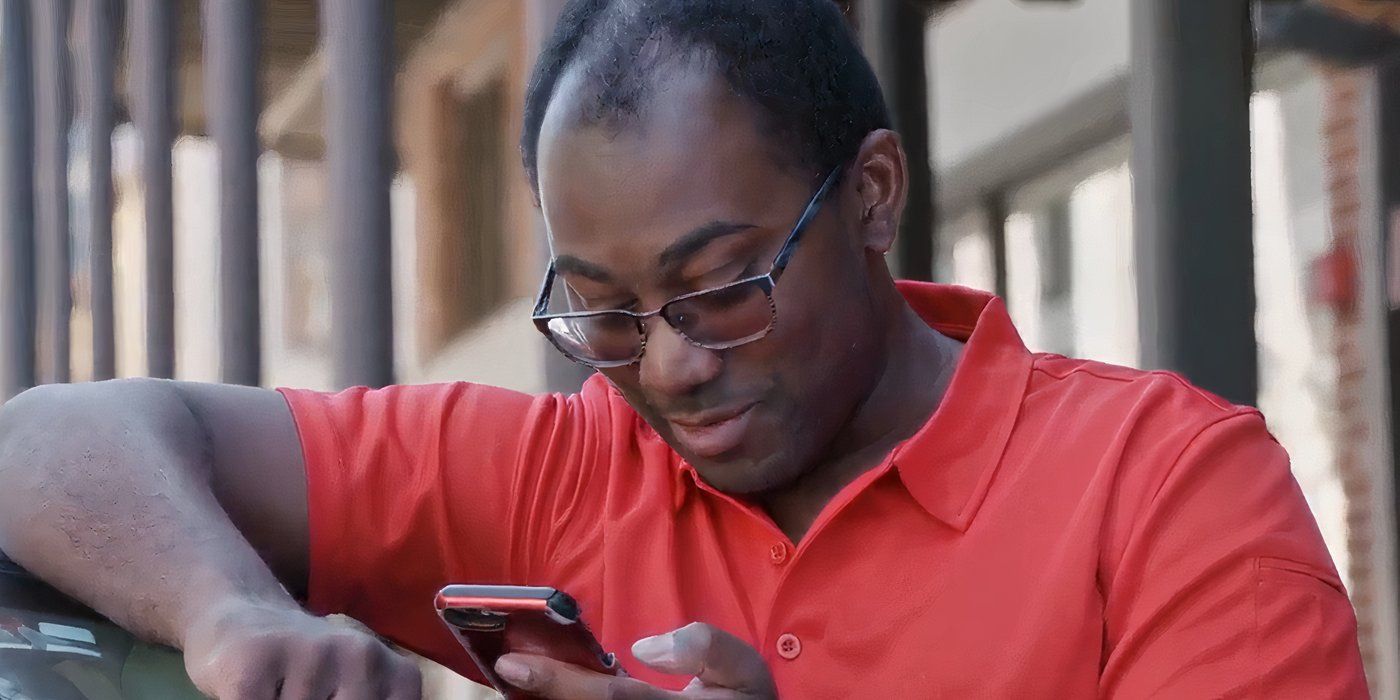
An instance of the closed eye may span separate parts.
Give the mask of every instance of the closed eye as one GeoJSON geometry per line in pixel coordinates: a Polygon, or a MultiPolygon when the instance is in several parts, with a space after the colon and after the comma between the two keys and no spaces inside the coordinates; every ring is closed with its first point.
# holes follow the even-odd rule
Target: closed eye
{"type": "Polygon", "coordinates": [[[684,288],[694,292],[723,286],[754,276],[759,265],[759,261],[755,259],[749,259],[745,265],[744,259],[737,259],[703,274],[693,277],[689,283],[684,285],[684,288]]]}
{"type": "Polygon", "coordinates": [[[583,310],[592,311],[636,311],[639,304],[638,300],[634,299],[624,302],[618,302],[615,300],[593,300],[583,299],[581,302],[583,310]]]}
{"type": "Polygon", "coordinates": [[[566,280],[563,285],[570,303],[570,307],[576,310],[596,311],[615,310],[629,310],[637,305],[638,301],[635,297],[619,294],[610,290],[586,290],[588,286],[598,286],[585,280],[580,284],[566,280]]]}

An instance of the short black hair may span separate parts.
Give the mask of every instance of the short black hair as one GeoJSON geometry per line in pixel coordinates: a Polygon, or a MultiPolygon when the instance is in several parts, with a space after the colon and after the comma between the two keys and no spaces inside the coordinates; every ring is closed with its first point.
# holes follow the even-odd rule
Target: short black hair
{"type": "Polygon", "coordinates": [[[543,121],[561,76],[576,68],[583,70],[583,118],[590,123],[608,123],[620,128],[642,108],[663,62],[699,55],[725,80],[737,96],[756,106],[761,124],[799,165],[821,175],[853,157],[870,131],[890,127],[890,118],[880,85],[841,9],[831,0],[569,0],[538,59],[527,89],[520,149],[532,188],[538,193],[538,144],[543,121]]]}

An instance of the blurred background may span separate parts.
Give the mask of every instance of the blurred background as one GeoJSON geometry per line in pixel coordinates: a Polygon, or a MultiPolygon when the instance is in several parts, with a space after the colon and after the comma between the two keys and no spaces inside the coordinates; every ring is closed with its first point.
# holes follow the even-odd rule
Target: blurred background
{"type": "MultiPolygon", "coordinates": [[[[572,391],[585,375],[547,349],[527,318],[548,252],[516,148],[528,70],[563,3],[555,0],[0,0],[0,401],[35,383],[143,376],[331,389],[357,384],[471,379],[528,391],[572,391]]],[[[1032,349],[1143,367],[1171,369],[1236,402],[1259,405],[1283,445],[1356,605],[1368,675],[1376,697],[1400,698],[1400,646],[1397,641],[1396,405],[1400,373],[1400,1],[1370,0],[851,0],[841,3],[871,56],[911,156],[914,191],[894,265],[904,277],[952,282],[999,292],[1032,349]]],[[[461,697],[465,688],[445,672],[430,673],[434,697],[461,697]]]]}

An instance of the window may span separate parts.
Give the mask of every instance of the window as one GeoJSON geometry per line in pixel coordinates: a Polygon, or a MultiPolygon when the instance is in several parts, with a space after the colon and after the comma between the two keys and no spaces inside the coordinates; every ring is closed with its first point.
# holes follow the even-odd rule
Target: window
{"type": "Polygon", "coordinates": [[[1031,349],[1133,366],[1139,360],[1131,180],[1128,169],[1126,141],[1107,146],[1061,169],[1027,182],[1011,193],[1005,222],[1008,307],[1031,349]]]}
{"type": "Polygon", "coordinates": [[[988,213],[978,208],[943,226],[935,240],[942,248],[937,252],[935,278],[943,282],[965,286],[985,291],[996,291],[997,287],[994,237],[988,223],[988,213]]]}
{"type": "Polygon", "coordinates": [[[506,254],[507,207],[509,183],[503,181],[503,174],[512,172],[506,161],[511,146],[507,128],[508,95],[504,81],[495,79],[469,95],[461,95],[455,85],[446,82],[440,89],[439,140],[442,155],[428,205],[420,208],[421,216],[429,218],[420,267],[423,275],[420,358],[430,358],[497,309],[507,298],[509,281],[506,254]]]}
{"type": "Polygon", "coordinates": [[[288,347],[296,351],[325,357],[331,350],[330,242],[325,213],[327,204],[325,167],[319,161],[283,161],[281,176],[282,195],[280,213],[284,261],[285,309],[283,329],[288,347]]]}

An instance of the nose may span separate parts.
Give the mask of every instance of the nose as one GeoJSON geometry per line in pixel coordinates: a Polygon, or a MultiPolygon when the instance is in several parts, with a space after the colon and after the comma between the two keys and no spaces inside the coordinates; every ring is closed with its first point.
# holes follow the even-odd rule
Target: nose
{"type": "Polygon", "coordinates": [[[722,361],[718,353],[693,344],[663,320],[657,318],[649,324],[646,348],[640,362],[639,379],[643,388],[652,393],[676,397],[691,394],[698,388],[717,377],[722,368],[722,361]]]}

